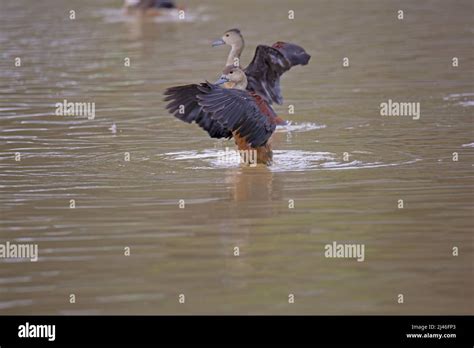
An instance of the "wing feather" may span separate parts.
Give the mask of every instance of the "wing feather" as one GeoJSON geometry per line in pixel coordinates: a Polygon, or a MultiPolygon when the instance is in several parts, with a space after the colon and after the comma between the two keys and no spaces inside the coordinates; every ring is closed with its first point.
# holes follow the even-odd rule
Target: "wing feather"
{"type": "Polygon", "coordinates": [[[185,122],[190,123],[195,122],[213,138],[232,138],[232,132],[220,123],[210,117],[210,115],[204,112],[202,106],[198,104],[197,95],[203,93],[207,93],[211,88],[209,84],[205,83],[199,85],[193,84],[168,88],[165,92],[165,101],[170,101],[166,107],[175,117],[185,122]]]}
{"type": "Polygon", "coordinates": [[[167,106],[168,111],[181,120],[188,123],[196,122],[202,128],[213,138],[232,137],[233,132],[237,134],[253,147],[258,147],[266,144],[276,127],[273,117],[274,113],[269,105],[262,107],[262,101],[247,91],[235,89],[225,89],[207,82],[199,85],[194,84],[169,88],[165,92],[165,100],[169,102],[167,106]]]}
{"type": "Polygon", "coordinates": [[[281,94],[280,81],[281,75],[296,65],[306,65],[311,56],[307,54],[303,48],[294,44],[281,42],[277,42],[272,47],[264,45],[257,46],[253,60],[245,69],[248,81],[247,90],[254,92],[263,97],[268,104],[272,104],[272,102],[279,104],[283,104],[283,98],[281,94]]]}

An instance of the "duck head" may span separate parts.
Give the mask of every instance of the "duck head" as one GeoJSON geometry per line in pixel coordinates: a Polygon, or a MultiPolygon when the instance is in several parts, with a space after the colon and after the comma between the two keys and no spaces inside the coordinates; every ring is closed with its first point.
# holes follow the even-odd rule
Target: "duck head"
{"type": "Polygon", "coordinates": [[[212,43],[213,48],[214,47],[227,44],[227,45],[234,46],[243,46],[244,42],[243,37],[239,29],[235,28],[228,30],[224,33],[222,37],[216,40],[212,43]]]}
{"type": "Polygon", "coordinates": [[[231,50],[229,54],[228,58],[226,62],[226,66],[231,65],[239,66],[240,65],[239,61],[240,57],[245,45],[243,37],[239,29],[234,28],[226,31],[220,39],[215,40],[212,44],[213,47],[224,45],[228,45],[231,46],[231,50]]]}
{"type": "Polygon", "coordinates": [[[221,77],[214,83],[217,85],[224,85],[224,88],[232,88],[236,89],[245,90],[247,86],[247,78],[245,72],[241,69],[237,67],[231,65],[226,67],[223,71],[221,77]]]}

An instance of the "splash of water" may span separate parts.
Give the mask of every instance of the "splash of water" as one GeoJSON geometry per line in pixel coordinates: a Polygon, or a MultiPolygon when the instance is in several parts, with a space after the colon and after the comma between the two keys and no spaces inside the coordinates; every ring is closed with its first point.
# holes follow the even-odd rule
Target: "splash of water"
{"type": "Polygon", "coordinates": [[[277,126],[276,131],[277,132],[304,132],[309,131],[326,128],[326,125],[321,124],[310,123],[306,122],[300,123],[289,121],[288,124],[284,125],[277,126]]]}
{"type": "MultiPolygon", "coordinates": [[[[348,156],[358,159],[345,160],[330,152],[318,152],[298,150],[277,150],[273,152],[274,154],[274,164],[268,168],[274,172],[304,171],[313,170],[339,170],[358,169],[405,165],[417,162],[422,159],[412,158],[395,162],[385,162],[378,160],[366,160],[367,157],[372,158],[373,153],[365,151],[354,151],[348,156]]],[[[231,162],[225,162],[220,158],[222,151],[214,149],[206,149],[202,151],[188,151],[170,152],[159,155],[170,161],[192,161],[193,165],[186,168],[193,169],[219,169],[240,167],[239,161],[231,162]]]]}

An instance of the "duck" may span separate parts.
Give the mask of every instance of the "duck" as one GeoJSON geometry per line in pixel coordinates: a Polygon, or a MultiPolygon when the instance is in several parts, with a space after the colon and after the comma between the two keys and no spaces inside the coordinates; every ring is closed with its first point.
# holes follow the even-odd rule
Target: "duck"
{"type": "Polygon", "coordinates": [[[123,7],[126,14],[135,14],[139,13],[148,16],[158,16],[162,15],[171,10],[179,9],[172,0],[125,0],[123,7]]]}
{"type": "Polygon", "coordinates": [[[271,143],[271,137],[277,126],[277,116],[269,104],[258,94],[248,90],[248,79],[244,70],[233,65],[228,65],[223,71],[219,79],[214,83],[208,82],[171,87],[164,92],[167,110],[180,120],[189,123],[194,122],[207,132],[211,138],[233,138],[240,154],[244,151],[256,151],[257,164],[264,164],[268,166],[273,163],[273,153],[271,143]]]}
{"type": "MultiPolygon", "coordinates": [[[[280,76],[294,66],[301,65],[307,65],[312,57],[302,47],[295,44],[279,41],[270,46],[264,45],[258,45],[251,63],[244,69],[248,82],[247,89],[261,96],[265,102],[269,104],[276,103],[280,105],[284,102],[281,94],[280,81],[280,76]]],[[[226,62],[226,66],[232,65],[241,67],[240,58],[245,46],[245,41],[239,28],[228,29],[219,39],[212,42],[213,47],[228,45],[231,47],[226,62]]],[[[279,123],[286,124],[286,122],[280,118],[279,123]]]]}

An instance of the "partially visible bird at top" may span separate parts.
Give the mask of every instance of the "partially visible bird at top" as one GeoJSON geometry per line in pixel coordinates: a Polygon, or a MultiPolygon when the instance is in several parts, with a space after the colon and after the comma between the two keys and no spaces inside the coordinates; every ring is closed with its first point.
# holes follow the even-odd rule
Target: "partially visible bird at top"
{"type": "Polygon", "coordinates": [[[125,0],[123,8],[127,14],[140,14],[148,16],[158,16],[166,14],[171,10],[179,9],[172,0],[125,0]]]}
{"type": "Polygon", "coordinates": [[[226,67],[218,81],[214,84],[207,82],[168,88],[165,92],[165,101],[169,102],[167,106],[168,111],[181,120],[188,123],[195,122],[213,138],[233,138],[239,150],[250,151],[256,151],[257,163],[271,165],[273,156],[270,139],[276,128],[277,116],[269,104],[258,94],[247,89],[248,82],[246,73],[238,67],[231,65],[226,67]]]}

